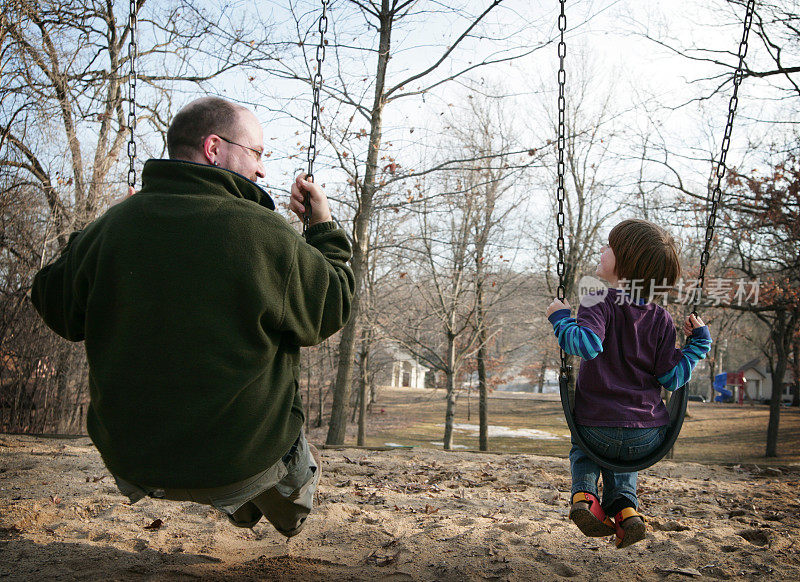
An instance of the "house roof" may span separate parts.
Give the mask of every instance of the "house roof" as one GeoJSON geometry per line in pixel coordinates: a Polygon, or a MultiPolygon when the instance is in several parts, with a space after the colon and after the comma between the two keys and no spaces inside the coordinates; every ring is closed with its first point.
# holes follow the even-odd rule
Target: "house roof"
{"type": "Polygon", "coordinates": [[[762,378],[767,378],[767,372],[765,368],[761,363],[761,358],[757,357],[745,363],[735,371],[738,372],[754,372],[762,378]]]}
{"type": "Polygon", "coordinates": [[[762,358],[759,357],[752,359],[745,363],[735,371],[742,372],[752,368],[761,374],[764,375],[760,370],[761,366],[760,367],[761,359],[762,358]]]}
{"type": "Polygon", "coordinates": [[[743,373],[753,372],[757,374],[762,378],[766,378],[767,376],[765,372],[753,366],[748,366],[750,367],[745,367],[740,370],[737,371],[740,372],[745,372],[743,373]]]}
{"type": "Polygon", "coordinates": [[[393,361],[396,362],[408,363],[414,366],[420,370],[428,371],[432,368],[425,366],[421,363],[413,356],[405,352],[399,350],[395,350],[391,352],[393,361]]]}
{"type": "MultiPolygon", "coordinates": [[[[762,359],[759,357],[751,360],[742,365],[736,372],[744,372],[753,371],[760,375],[763,378],[767,378],[769,372],[766,366],[762,364],[762,359]]],[[[792,370],[788,367],[784,374],[784,383],[793,382],[793,377],[792,370]]]]}

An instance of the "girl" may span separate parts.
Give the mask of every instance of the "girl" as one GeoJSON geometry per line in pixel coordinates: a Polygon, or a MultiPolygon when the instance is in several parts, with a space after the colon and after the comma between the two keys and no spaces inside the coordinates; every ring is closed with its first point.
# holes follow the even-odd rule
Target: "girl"
{"type": "MultiPolygon", "coordinates": [[[[683,329],[689,340],[683,349],[675,348],[676,332],[672,318],[663,307],[653,302],[655,293],[664,293],[675,285],[680,275],[680,263],[674,239],[661,227],[643,220],[625,220],[613,228],[603,249],[596,274],[610,285],[609,289],[583,297],[575,320],[571,317],[569,304],[555,299],[546,310],[559,344],[565,352],[582,357],[576,385],[574,410],[579,432],[599,454],[614,460],[634,460],[646,456],[662,443],[670,417],[661,398],[661,386],[671,391],[687,383],[695,365],[710,350],[711,338],[706,325],[695,315],[686,318],[683,329]],[[629,293],[619,288],[622,281],[626,281],[629,293]]],[[[572,504],[569,516],[585,535],[597,537],[617,533],[617,547],[623,548],[645,538],[644,518],[637,511],[637,473],[615,473],[592,462],[573,441],[570,457],[572,478],[572,504]],[[603,475],[603,503],[598,500],[598,480],[603,475]]]]}

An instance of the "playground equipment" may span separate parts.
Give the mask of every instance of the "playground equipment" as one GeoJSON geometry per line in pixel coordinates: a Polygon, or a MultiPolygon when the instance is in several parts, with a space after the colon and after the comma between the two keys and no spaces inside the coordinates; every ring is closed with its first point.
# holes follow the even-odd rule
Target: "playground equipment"
{"type": "Polygon", "coordinates": [[[733,398],[733,393],[726,388],[728,373],[722,373],[716,375],[714,379],[714,390],[720,393],[714,399],[715,402],[730,402],[733,398]]]}
{"type": "Polygon", "coordinates": [[[738,402],[738,404],[743,404],[746,393],[745,385],[746,381],[743,372],[730,372],[726,373],[717,374],[714,379],[714,390],[720,394],[714,398],[714,402],[738,402]]]}

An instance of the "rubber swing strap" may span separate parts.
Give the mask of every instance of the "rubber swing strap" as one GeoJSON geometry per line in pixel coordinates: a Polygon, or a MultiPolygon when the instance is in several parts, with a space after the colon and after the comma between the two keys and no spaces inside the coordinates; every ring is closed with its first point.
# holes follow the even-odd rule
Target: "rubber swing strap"
{"type": "Polygon", "coordinates": [[[670,414],[671,422],[668,426],[664,439],[660,446],[647,456],[631,461],[611,460],[597,454],[585,440],[579,431],[574,415],[574,407],[570,399],[570,379],[568,377],[560,379],[560,394],[563,410],[571,435],[572,441],[593,461],[600,466],[619,473],[640,471],[651,466],[661,460],[674,445],[682,426],[684,420],[688,397],[688,393],[685,386],[674,391],[668,407],[670,414]]]}

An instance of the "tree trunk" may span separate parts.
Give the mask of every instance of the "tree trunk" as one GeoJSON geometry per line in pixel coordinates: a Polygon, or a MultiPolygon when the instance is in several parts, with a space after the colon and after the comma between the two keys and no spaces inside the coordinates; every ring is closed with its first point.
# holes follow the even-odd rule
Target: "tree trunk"
{"type": "MultiPolygon", "coordinates": [[[[476,321],[478,337],[477,366],[479,393],[479,450],[488,451],[488,395],[486,365],[486,345],[487,341],[486,326],[486,315],[484,309],[483,297],[484,269],[484,254],[488,232],[487,227],[477,238],[475,258],[476,280],[475,284],[476,300],[476,321]]],[[[489,201],[488,208],[493,209],[494,205],[489,201]]],[[[486,211],[490,213],[491,209],[486,211]]],[[[487,224],[491,221],[487,220],[487,224]]]]}
{"type": "Polygon", "coordinates": [[[325,396],[323,388],[323,384],[320,382],[318,385],[318,413],[317,420],[314,426],[318,428],[323,426],[324,403],[325,396]]]}
{"type": "MultiPolygon", "coordinates": [[[[69,416],[69,429],[66,431],[71,434],[74,433],[78,434],[86,431],[83,418],[84,407],[83,402],[84,391],[80,386],[75,391],[71,414],[69,416]]],[[[82,367],[83,371],[82,378],[86,378],[86,372],[85,367],[82,367]]],[[[84,358],[82,362],[86,361],[84,358]]]]}
{"type": "Polygon", "coordinates": [[[356,390],[352,396],[350,421],[352,423],[356,421],[358,411],[359,407],[360,397],[361,395],[360,390],[356,390]]]}
{"type": "Polygon", "coordinates": [[[357,445],[364,446],[365,442],[365,427],[366,419],[367,397],[368,374],[369,366],[369,346],[366,333],[362,332],[362,338],[360,358],[359,391],[358,424],[357,445]]]}
{"type": "Polygon", "coordinates": [[[392,18],[390,0],[382,0],[382,7],[380,17],[381,24],[375,93],[371,116],[370,136],[366,168],[363,182],[359,190],[359,203],[354,222],[354,237],[352,266],[355,279],[355,286],[350,320],[342,331],[339,349],[339,359],[328,433],[326,440],[326,444],[339,445],[344,443],[347,422],[346,411],[352,377],[354,347],[361,302],[360,296],[363,288],[363,280],[368,268],[368,227],[371,220],[376,183],[378,156],[380,151],[382,135],[382,114],[385,103],[384,96],[386,72],[389,58],[392,18]]]}
{"type": "Polygon", "coordinates": [[[780,414],[780,410],[782,390],[782,379],[785,372],[785,365],[777,361],[775,369],[771,371],[772,381],[772,394],[770,402],[768,427],[767,428],[767,434],[766,457],[773,457],[777,456],[777,443],[780,414]]]}
{"type": "Polygon", "coordinates": [[[445,421],[445,429],[443,443],[444,450],[452,450],[452,436],[454,420],[456,399],[455,386],[455,372],[454,368],[455,362],[455,338],[452,334],[448,333],[447,361],[446,380],[447,397],[445,421]]]}
{"type": "Polygon", "coordinates": [[[545,382],[546,372],[548,368],[548,363],[549,363],[547,359],[543,359],[541,365],[540,372],[537,383],[538,387],[538,392],[543,393],[544,384],[545,382]]]}
{"type": "Polygon", "coordinates": [[[719,357],[719,341],[712,343],[713,355],[709,362],[709,366],[710,384],[708,394],[708,402],[714,402],[714,385],[715,377],[718,372],[719,366],[718,367],[719,357]]]}
{"type": "Polygon", "coordinates": [[[781,400],[783,389],[783,382],[788,362],[787,339],[786,314],[783,310],[776,311],[776,317],[771,335],[775,351],[774,366],[771,366],[772,392],[770,403],[770,410],[767,433],[766,457],[777,457],[777,446],[781,400]]]}
{"type": "Polygon", "coordinates": [[[486,354],[485,341],[486,341],[485,332],[481,329],[480,345],[477,355],[478,383],[479,383],[479,450],[484,451],[488,451],[488,391],[485,361],[486,354]]]}
{"type": "Polygon", "coordinates": [[[452,450],[452,438],[456,400],[454,375],[451,370],[446,373],[446,387],[447,391],[446,402],[445,429],[443,443],[444,450],[452,450]]]}
{"type": "MultiPolygon", "coordinates": [[[[61,374],[59,375],[57,399],[56,401],[60,409],[65,401],[71,402],[70,393],[72,387],[79,391],[78,382],[72,382],[75,372],[76,364],[71,356],[71,346],[67,346],[62,349],[64,349],[64,356],[63,361],[65,366],[61,374]]],[[[62,430],[62,426],[58,425],[57,433],[62,430]]],[[[64,421],[68,419],[62,417],[64,421]]]]}
{"type": "MultiPolygon", "coordinates": [[[[360,295],[362,286],[363,268],[360,245],[357,240],[354,245],[354,249],[352,266],[355,278],[355,286],[350,319],[342,331],[339,347],[339,359],[336,377],[333,390],[333,399],[326,444],[337,445],[344,444],[347,422],[346,412],[350,397],[350,388],[352,381],[354,346],[360,307],[360,295]]],[[[359,229],[361,220],[357,218],[356,223],[356,229],[359,229]]]]}
{"type": "Polygon", "coordinates": [[[471,375],[470,373],[469,383],[468,381],[467,390],[467,422],[471,422],[471,375]]]}
{"type": "Polygon", "coordinates": [[[800,407],[800,345],[794,340],[792,344],[793,354],[793,360],[792,373],[793,377],[792,388],[792,393],[793,397],[792,404],[793,407],[800,407]]]}

